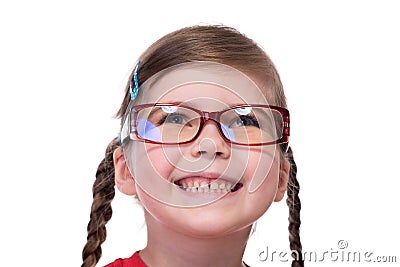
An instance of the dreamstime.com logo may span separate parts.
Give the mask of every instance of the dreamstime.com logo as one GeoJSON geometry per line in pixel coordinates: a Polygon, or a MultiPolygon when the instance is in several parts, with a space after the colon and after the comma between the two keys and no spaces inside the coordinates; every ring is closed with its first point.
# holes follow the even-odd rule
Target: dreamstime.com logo
{"type": "Polygon", "coordinates": [[[283,251],[272,250],[267,246],[265,250],[261,251],[258,256],[261,262],[287,262],[292,261],[292,254],[296,257],[294,258],[298,260],[302,257],[305,262],[350,262],[355,263],[359,262],[372,263],[397,263],[397,256],[389,256],[375,255],[374,252],[357,250],[357,251],[348,249],[349,243],[345,240],[339,240],[337,243],[337,248],[332,248],[328,250],[322,251],[303,251],[300,256],[300,252],[293,250],[281,250],[283,251]]]}

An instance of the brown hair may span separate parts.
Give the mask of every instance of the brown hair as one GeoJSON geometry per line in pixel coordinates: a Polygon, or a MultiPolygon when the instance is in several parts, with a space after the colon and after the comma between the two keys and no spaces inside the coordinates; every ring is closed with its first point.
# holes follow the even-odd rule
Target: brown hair
{"type": "MultiPolygon", "coordinates": [[[[256,43],[233,28],[217,25],[210,26],[194,26],[181,29],[166,35],[150,46],[140,58],[140,64],[138,72],[138,81],[140,85],[153,75],[166,68],[182,63],[194,61],[211,61],[229,65],[254,78],[258,84],[265,92],[272,104],[286,108],[286,101],[279,75],[274,65],[268,56],[256,43]]],[[[105,241],[106,235],[105,225],[110,219],[112,215],[111,202],[115,194],[114,169],[112,156],[113,152],[118,146],[117,140],[113,139],[107,148],[105,157],[99,166],[96,175],[96,179],[93,186],[93,202],[91,210],[90,219],[87,229],[88,231],[87,242],[83,250],[83,262],[82,267],[94,267],[101,257],[101,244],[105,241]]],[[[290,162],[291,166],[287,191],[287,204],[289,208],[289,238],[291,250],[298,252],[298,259],[293,255],[292,267],[305,266],[302,257],[302,248],[299,235],[300,221],[300,215],[299,184],[296,177],[297,169],[291,148],[287,150],[282,145],[282,152],[290,162]]],[[[124,115],[130,100],[129,83],[126,87],[126,94],[117,115],[120,119],[124,115]]]]}

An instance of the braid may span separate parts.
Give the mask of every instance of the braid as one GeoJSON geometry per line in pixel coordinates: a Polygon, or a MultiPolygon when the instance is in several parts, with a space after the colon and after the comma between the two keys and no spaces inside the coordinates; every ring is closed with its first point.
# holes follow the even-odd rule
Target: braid
{"type": "Polygon", "coordinates": [[[296,177],[297,173],[297,167],[293,157],[293,152],[290,146],[287,153],[287,157],[291,165],[290,169],[288,185],[287,192],[287,198],[286,202],[289,208],[289,235],[290,249],[293,251],[297,251],[297,253],[293,252],[292,255],[293,259],[291,267],[304,267],[304,262],[302,252],[302,247],[300,239],[300,226],[301,222],[300,217],[301,203],[298,195],[299,193],[300,187],[296,177]]]}
{"type": "Polygon", "coordinates": [[[113,152],[118,146],[118,142],[115,137],[108,146],[105,153],[105,157],[99,165],[96,174],[96,179],[93,185],[92,192],[93,190],[93,200],[91,208],[90,219],[87,228],[88,235],[87,236],[87,242],[83,249],[82,255],[83,263],[80,267],[94,267],[97,263],[102,255],[101,244],[106,240],[106,229],[105,224],[112,218],[112,212],[111,201],[113,200],[115,193],[114,187],[115,183],[114,177],[115,175],[113,161],[113,152]]]}

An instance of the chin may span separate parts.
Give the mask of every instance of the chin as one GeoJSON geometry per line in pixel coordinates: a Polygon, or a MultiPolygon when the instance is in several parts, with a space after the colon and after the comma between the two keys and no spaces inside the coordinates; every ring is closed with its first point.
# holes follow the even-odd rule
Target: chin
{"type": "Polygon", "coordinates": [[[179,220],[172,214],[176,220],[168,224],[170,228],[173,227],[177,231],[183,234],[197,238],[204,239],[223,237],[246,228],[252,225],[252,222],[248,216],[238,216],[233,212],[221,211],[221,208],[216,208],[214,209],[209,206],[206,207],[182,210],[178,211],[179,220]]]}
{"type": "Polygon", "coordinates": [[[245,228],[244,226],[228,224],[209,224],[211,223],[203,224],[196,223],[190,224],[186,223],[181,227],[177,228],[176,230],[185,235],[193,238],[202,239],[206,239],[221,238],[229,235],[239,231],[245,228]]]}

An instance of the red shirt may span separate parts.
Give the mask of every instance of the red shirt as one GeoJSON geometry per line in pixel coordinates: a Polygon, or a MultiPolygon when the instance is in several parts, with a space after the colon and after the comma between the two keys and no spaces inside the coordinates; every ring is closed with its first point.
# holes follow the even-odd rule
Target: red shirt
{"type": "Polygon", "coordinates": [[[147,267],[147,266],[141,259],[139,255],[139,251],[136,251],[130,258],[122,259],[118,259],[111,263],[103,267],[147,267]]]}

